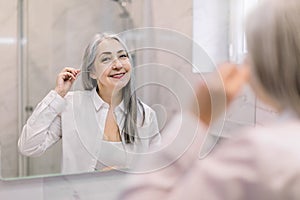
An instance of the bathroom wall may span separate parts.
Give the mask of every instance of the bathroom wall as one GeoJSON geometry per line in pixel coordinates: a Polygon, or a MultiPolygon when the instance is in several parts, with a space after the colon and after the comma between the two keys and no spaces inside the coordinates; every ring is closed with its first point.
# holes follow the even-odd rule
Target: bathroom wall
{"type": "Polygon", "coordinates": [[[147,32],[143,44],[144,48],[139,50],[137,53],[139,59],[137,65],[142,70],[138,70],[137,75],[137,81],[138,85],[143,85],[140,90],[144,91],[139,95],[143,101],[152,106],[158,114],[158,119],[161,130],[165,127],[167,121],[171,120],[175,112],[180,112],[183,107],[183,102],[187,100],[183,98],[188,81],[181,79],[184,74],[191,71],[192,67],[191,63],[192,55],[192,20],[193,14],[192,9],[193,1],[179,1],[165,0],[163,1],[144,1],[144,5],[145,9],[143,17],[144,21],[139,21],[141,27],[156,27],[147,32]]]}
{"type": "Polygon", "coordinates": [[[2,174],[10,176],[16,176],[18,171],[18,156],[17,149],[15,148],[17,140],[18,124],[18,80],[17,37],[17,0],[5,1],[1,0],[0,3],[1,12],[0,13],[0,69],[0,108],[0,147],[1,157],[0,162],[2,169],[2,174]]]}

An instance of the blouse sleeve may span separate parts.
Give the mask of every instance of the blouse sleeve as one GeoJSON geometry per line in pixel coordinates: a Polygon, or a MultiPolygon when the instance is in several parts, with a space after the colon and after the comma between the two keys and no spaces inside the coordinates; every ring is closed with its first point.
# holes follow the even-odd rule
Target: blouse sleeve
{"type": "Polygon", "coordinates": [[[26,123],[23,128],[21,135],[18,142],[19,151],[24,155],[29,156],[38,156],[44,153],[47,149],[61,138],[61,118],[60,114],[66,106],[66,100],[52,90],[48,94],[37,106],[32,114],[28,119],[26,123]]]}

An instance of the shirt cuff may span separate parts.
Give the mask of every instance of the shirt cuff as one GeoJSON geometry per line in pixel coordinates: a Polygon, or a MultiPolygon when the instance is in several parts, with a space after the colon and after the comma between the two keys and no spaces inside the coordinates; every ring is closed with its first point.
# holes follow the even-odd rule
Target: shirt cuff
{"type": "Polygon", "coordinates": [[[55,110],[56,113],[61,113],[65,107],[67,103],[65,99],[58,94],[55,90],[51,90],[45,98],[44,101],[45,103],[55,110]]]}

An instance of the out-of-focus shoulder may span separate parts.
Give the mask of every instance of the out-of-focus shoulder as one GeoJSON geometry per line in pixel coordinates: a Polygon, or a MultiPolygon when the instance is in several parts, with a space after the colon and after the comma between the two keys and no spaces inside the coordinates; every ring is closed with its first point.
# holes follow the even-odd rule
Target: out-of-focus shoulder
{"type": "Polygon", "coordinates": [[[260,152],[255,156],[266,157],[270,156],[270,149],[274,152],[283,152],[288,151],[291,149],[297,148],[300,150],[298,142],[300,139],[300,121],[294,120],[289,121],[269,124],[268,126],[263,126],[259,127],[249,128],[241,130],[241,135],[231,139],[224,143],[224,147],[225,146],[230,149],[234,149],[234,151],[238,151],[236,147],[241,147],[241,149],[251,149],[255,152],[260,152]]]}

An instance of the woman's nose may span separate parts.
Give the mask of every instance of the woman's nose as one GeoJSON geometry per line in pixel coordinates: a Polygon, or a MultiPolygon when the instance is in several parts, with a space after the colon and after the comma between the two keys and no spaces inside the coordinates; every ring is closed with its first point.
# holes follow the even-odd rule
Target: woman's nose
{"type": "Polygon", "coordinates": [[[116,58],[112,64],[113,66],[112,65],[113,69],[118,69],[122,68],[122,64],[119,59],[116,58]]]}

